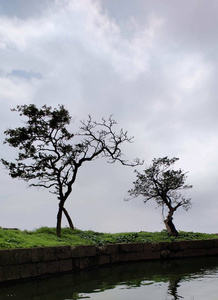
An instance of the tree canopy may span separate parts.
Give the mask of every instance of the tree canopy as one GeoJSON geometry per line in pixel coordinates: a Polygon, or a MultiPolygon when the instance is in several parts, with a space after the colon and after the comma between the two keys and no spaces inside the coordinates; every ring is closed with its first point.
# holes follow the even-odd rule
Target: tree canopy
{"type": "Polygon", "coordinates": [[[124,165],[131,166],[135,166],[141,163],[138,158],[131,162],[124,159],[121,147],[124,142],[131,143],[134,138],[128,136],[127,132],[122,129],[118,132],[114,132],[114,126],[118,123],[110,116],[107,120],[102,118],[100,122],[95,122],[89,114],[87,121],[80,121],[81,125],[78,131],[72,132],[68,129],[72,119],[68,111],[63,105],[59,105],[56,109],[45,105],[38,109],[34,104],[18,106],[12,110],[25,117],[24,126],[13,129],[7,129],[5,132],[6,137],[4,143],[17,149],[17,156],[12,163],[2,158],[1,161],[8,171],[11,178],[18,178],[26,181],[31,186],[43,187],[49,189],[53,194],[57,195],[59,202],[59,208],[57,218],[57,235],[60,236],[61,232],[61,228],[62,212],[67,218],[70,226],[73,230],[74,225],[64,205],[72,190],[72,186],[76,180],[79,168],[85,163],[100,157],[106,158],[109,163],[113,163],[117,161],[124,165]]]}
{"type": "Polygon", "coordinates": [[[153,159],[151,166],[148,167],[141,173],[135,170],[137,179],[134,183],[134,188],[127,192],[134,198],[140,196],[144,197],[144,203],[146,203],[150,200],[154,199],[158,205],[162,207],[162,211],[164,215],[165,208],[169,211],[166,218],[164,221],[166,227],[170,235],[179,235],[172,221],[174,212],[180,207],[183,207],[187,211],[191,206],[191,199],[184,196],[182,192],[187,189],[192,188],[192,185],[185,184],[187,177],[187,173],[180,169],[175,170],[171,167],[180,159],[175,157],[171,158],[166,157],[155,159],[157,158],[153,159]]]}

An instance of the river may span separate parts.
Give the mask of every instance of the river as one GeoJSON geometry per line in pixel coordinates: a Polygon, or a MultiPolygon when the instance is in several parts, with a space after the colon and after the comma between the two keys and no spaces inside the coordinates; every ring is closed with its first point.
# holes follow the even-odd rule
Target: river
{"type": "Polygon", "coordinates": [[[12,299],[19,300],[74,300],[78,299],[105,300],[164,300],[218,300],[218,257],[204,257],[200,258],[179,259],[162,261],[139,262],[120,264],[103,267],[96,269],[83,271],[72,274],[67,274],[50,278],[39,279],[0,288],[0,300],[12,299]]]}

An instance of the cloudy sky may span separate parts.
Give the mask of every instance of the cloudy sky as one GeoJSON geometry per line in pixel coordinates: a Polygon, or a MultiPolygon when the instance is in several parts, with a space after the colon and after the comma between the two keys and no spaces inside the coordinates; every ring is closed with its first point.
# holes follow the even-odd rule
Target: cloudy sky
{"type": "MultiPolygon", "coordinates": [[[[217,83],[218,51],[218,2],[214,0],[207,1],[201,0],[184,1],[162,0],[28,0],[0,0],[0,133],[1,157],[12,160],[16,152],[3,143],[5,129],[22,125],[19,115],[9,110],[17,105],[34,103],[38,106],[45,104],[55,107],[59,104],[64,104],[74,118],[76,126],[90,114],[97,120],[112,115],[117,122],[116,130],[122,128],[134,137],[134,143],[122,147],[127,159],[138,157],[145,160],[145,165],[150,165],[152,159],[165,156],[177,157],[181,160],[174,166],[188,172],[188,183],[193,185],[193,189],[187,192],[187,196],[192,198],[193,207],[187,212],[182,209],[175,213],[175,224],[178,230],[209,232],[218,232],[218,205],[217,201],[218,189],[218,119],[217,83]]],[[[156,231],[164,229],[161,212],[152,201],[146,204],[139,198],[127,202],[123,201],[135,178],[134,169],[117,164],[109,165],[102,159],[83,165],[80,170],[73,192],[66,205],[77,228],[107,232],[136,231],[156,231]]],[[[58,201],[48,190],[39,190],[35,188],[28,188],[25,182],[10,178],[2,165],[0,169],[1,175],[0,211],[0,226],[33,229],[42,226],[55,226],[58,201]]]]}

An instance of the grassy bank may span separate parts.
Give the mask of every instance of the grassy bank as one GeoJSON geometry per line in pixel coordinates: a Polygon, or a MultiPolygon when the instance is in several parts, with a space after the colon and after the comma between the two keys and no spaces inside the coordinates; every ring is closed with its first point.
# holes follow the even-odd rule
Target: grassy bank
{"type": "Polygon", "coordinates": [[[0,228],[0,249],[26,248],[39,247],[59,246],[68,245],[101,245],[115,243],[126,243],[149,242],[155,242],[170,241],[179,240],[177,241],[185,240],[208,239],[214,238],[218,238],[218,235],[214,234],[210,234],[189,232],[179,232],[179,237],[175,238],[169,237],[166,231],[164,230],[160,232],[148,232],[140,231],[142,232],[120,233],[112,234],[106,233],[102,233],[91,231],[87,231],[77,230],[73,231],[67,228],[62,228],[62,237],[58,238],[56,235],[55,228],[42,227],[42,228],[32,231],[24,231],[13,229],[6,229],[0,228]]]}

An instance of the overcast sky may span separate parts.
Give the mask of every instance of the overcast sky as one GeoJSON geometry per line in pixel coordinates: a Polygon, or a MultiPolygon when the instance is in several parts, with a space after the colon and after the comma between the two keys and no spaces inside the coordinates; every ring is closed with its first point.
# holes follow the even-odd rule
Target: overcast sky
{"type": "MultiPolygon", "coordinates": [[[[122,128],[134,137],[134,143],[122,147],[127,159],[138,157],[145,160],[145,166],[150,164],[152,159],[167,156],[180,158],[175,168],[181,167],[184,171],[189,171],[187,183],[193,185],[193,189],[186,192],[192,198],[193,207],[187,212],[182,209],[176,211],[174,221],[178,230],[209,232],[218,232],[218,151],[218,103],[217,99],[218,41],[218,1],[193,0],[189,1],[157,0],[14,0],[8,1],[0,0],[0,132],[1,158],[14,159],[14,150],[3,144],[4,130],[22,125],[19,115],[9,110],[17,105],[33,103],[40,107],[45,104],[55,107],[59,104],[64,104],[74,118],[76,126],[90,114],[97,120],[112,115],[117,122],[116,130],[122,128]]],[[[80,170],[72,193],[66,204],[76,227],[80,229],[108,232],[139,231],[158,231],[164,229],[161,212],[152,201],[146,204],[139,198],[126,202],[124,200],[135,179],[134,169],[117,164],[109,165],[102,159],[85,164],[80,170]]],[[[35,188],[27,188],[26,182],[10,178],[5,169],[1,165],[0,226],[33,229],[43,226],[55,226],[58,202],[48,190],[39,190],[35,188]]]]}

